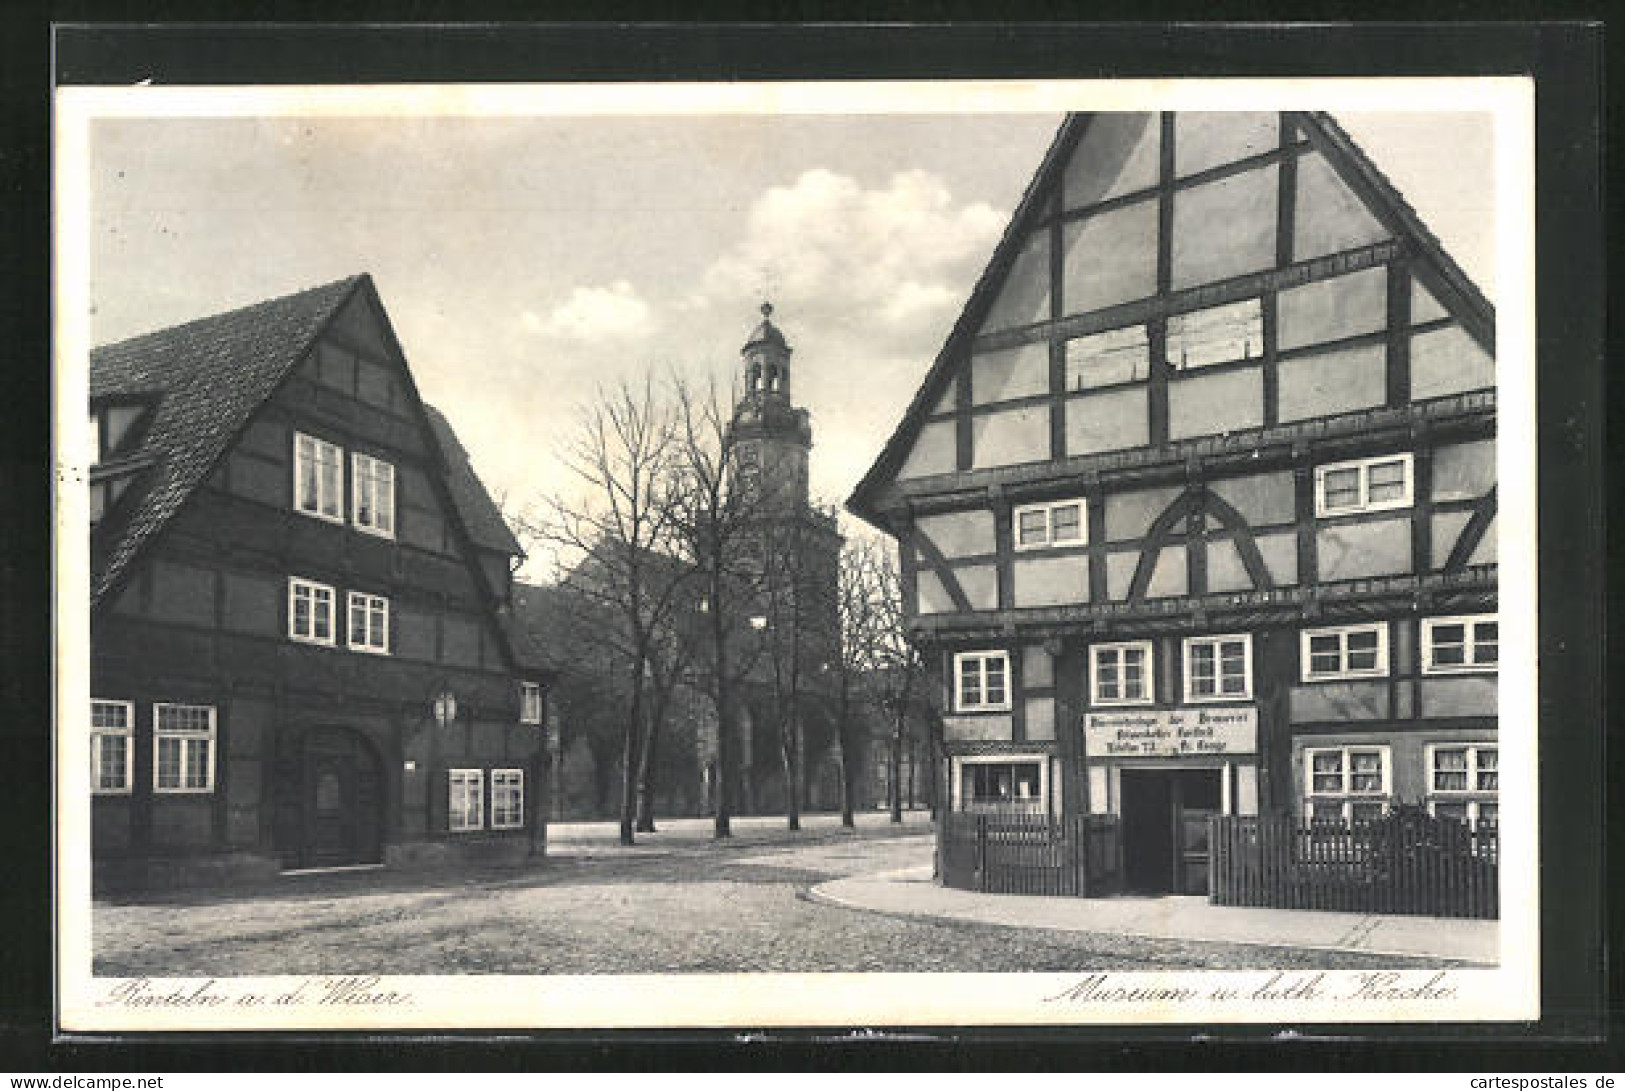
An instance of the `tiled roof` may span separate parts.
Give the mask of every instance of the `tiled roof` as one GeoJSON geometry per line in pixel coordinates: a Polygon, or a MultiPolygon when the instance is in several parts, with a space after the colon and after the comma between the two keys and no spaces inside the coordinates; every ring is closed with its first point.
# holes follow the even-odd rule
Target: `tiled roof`
{"type": "Polygon", "coordinates": [[[433,406],[425,404],[425,409],[436,439],[448,463],[448,482],[453,501],[473,542],[480,547],[514,555],[522,555],[524,551],[510,529],[501,512],[476,474],[467,453],[458,440],[450,424],[441,412],[433,406]]]}
{"type": "Polygon", "coordinates": [[[303,355],[325,324],[358,287],[371,281],[365,274],[93,349],[90,358],[90,395],[92,400],[157,395],[156,411],[143,447],[159,456],[133,495],[126,498],[118,523],[108,528],[110,540],[96,543],[92,563],[92,604],[96,603],[118,580],[141,549],[181,507],[249,419],[303,355]]]}

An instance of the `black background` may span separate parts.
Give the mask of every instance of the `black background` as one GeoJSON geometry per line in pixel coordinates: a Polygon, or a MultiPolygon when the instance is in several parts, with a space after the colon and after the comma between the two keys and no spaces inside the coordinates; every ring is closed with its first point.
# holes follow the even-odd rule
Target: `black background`
{"type": "MultiPolygon", "coordinates": [[[[964,4],[846,10],[779,3],[779,18],[907,18],[912,24],[695,24],[259,25],[218,20],[580,18],[614,9],[563,5],[401,3],[385,5],[68,3],[7,10],[0,78],[5,125],[0,154],[6,289],[0,296],[0,387],[7,423],[0,431],[3,550],[0,554],[0,787],[7,811],[0,825],[0,1071],[330,1070],[867,1068],[1131,1071],[1176,1068],[1617,1072],[1618,965],[1605,962],[1605,791],[1618,782],[1606,760],[1604,482],[1621,458],[1602,444],[1606,422],[1620,423],[1604,384],[1603,38],[1598,25],[1548,24],[942,24],[976,14],[964,4]],[[1528,74],[1536,79],[1540,514],[1542,1021],[1527,1025],[1461,1025],[925,1030],[853,1039],[841,1030],[415,1037],[277,1035],[53,1040],[50,821],[50,88],[52,84],[233,84],[648,80],[1090,78],[1149,76],[1481,75],[1528,74]]],[[[1431,4],[1435,16],[1528,16],[1529,4],[1431,4]]],[[[1116,15],[1203,16],[1208,5],[1117,4],[1116,15]]],[[[1384,4],[1308,6],[1294,14],[1329,20],[1382,13],[1384,4]]],[[[1058,4],[1003,8],[1039,19],[1077,16],[1058,4]]],[[[1502,721],[1507,733],[1534,726],[1502,721]]]]}

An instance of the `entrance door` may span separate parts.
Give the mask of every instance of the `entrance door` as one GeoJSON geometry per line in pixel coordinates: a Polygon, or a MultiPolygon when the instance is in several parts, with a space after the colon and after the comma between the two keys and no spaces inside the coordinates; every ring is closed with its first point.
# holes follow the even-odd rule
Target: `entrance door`
{"type": "Polygon", "coordinates": [[[1219,770],[1191,769],[1123,769],[1120,774],[1124,880],[1126,890],[1151,894],[1206,894],[1208,886],[1208,817],[1219,812],[1221,801],[1219,770]]]}
{"type": "Polygon", "coordinates": [[[380,792],[378,764],[370,746],[356,732],[340,729],[319,729],[307,738],[303,766],[303,832],[299,863],[305,867],[327,867],[380,862],[381,856],[380,833],[380,792]]]}

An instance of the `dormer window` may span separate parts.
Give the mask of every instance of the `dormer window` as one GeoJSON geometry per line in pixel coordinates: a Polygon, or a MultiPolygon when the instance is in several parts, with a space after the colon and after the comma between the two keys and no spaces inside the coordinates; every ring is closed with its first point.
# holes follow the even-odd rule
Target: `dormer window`
{"type": "Polygon", "coordinates": [[[111,403],[94,406],[88,416],[88,460],[90,467],[90,522],[95,526],[117,502],[138,474],[151,460],[135,453],[152,419],[153,403],[148,401],[111,403]]]}

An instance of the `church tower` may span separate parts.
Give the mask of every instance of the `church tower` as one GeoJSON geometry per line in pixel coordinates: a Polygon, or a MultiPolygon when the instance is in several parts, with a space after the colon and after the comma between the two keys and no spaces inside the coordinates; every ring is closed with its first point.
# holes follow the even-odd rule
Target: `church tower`
{"type": "Polygon", "coordinates": [[[757,496],[763,518],[790,518],[809,510],[808,460],[812,443],[808,411],[794,406],[791,400],[791,348],[771,319],[772,303],[761,304],[762,318],[741,350],[744,369],[744,393],[734,415],[740,485],[757,496]]]}

